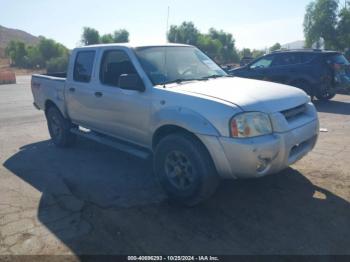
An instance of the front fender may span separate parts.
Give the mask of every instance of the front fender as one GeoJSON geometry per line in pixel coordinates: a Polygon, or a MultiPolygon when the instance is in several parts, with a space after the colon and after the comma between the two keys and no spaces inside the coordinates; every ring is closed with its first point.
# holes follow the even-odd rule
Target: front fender
{"type": "Polygon", "coordinates": [[[206,135],[213,136],[219,136],[220,134],[218,130],[202,115],[190,109],[182,107],[169,107],[161,110],[155,113],[152,120],[153,122],[152,127],[154,127],[152,131],[153,133],[159,128],[166,125],[173,125],[178,126],[196,134],[206,135]]]}

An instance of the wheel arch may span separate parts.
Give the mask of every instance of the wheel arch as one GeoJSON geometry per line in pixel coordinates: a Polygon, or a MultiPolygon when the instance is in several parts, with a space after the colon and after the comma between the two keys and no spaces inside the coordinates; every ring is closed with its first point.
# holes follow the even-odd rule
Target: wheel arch
{"type": "Polygon", "coordinates": [[[161,140],[165,137],[171,134],[181,133],[186,135],[191,136],[200,141],[200,140],[194,133],[183,127],[177,125],[171,124],[166,124],[164,125],[159,127],[154,133],[152,139],[152,149],[154,150],[161,140]]]}
{"type": "Polygon", "coordinates": [[[49,108],[53,107],[57,108],[62,115],[62,116],[66,118],[66,116],[59,106],[53,101],[51,99],[47,99],[45,102],[44,107],[45,116],[47,113],[49,108]]]}
{"type": "Polygon", "coordinates": [[[315,93],[315,88],[313,83],[309,78],[305,77],[297,77],[288,82],[288,85],[290,85],[298,88],[304,90],[297,85],[301,83],[302,83],[306,85],[310,90],[310,94],[307,95],[314,95],[315,93]]]}

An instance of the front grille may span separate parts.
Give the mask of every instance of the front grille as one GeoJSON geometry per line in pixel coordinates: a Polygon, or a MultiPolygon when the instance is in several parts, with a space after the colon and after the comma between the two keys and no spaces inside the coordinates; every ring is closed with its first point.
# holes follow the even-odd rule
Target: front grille
{"type": "Polygon", "coordinates": [[[307,109],[306,104],[305,104],[286,110],[285,110],[281,112],[285,117],[287,121],[289,121],[305,113],[307,109]]]}

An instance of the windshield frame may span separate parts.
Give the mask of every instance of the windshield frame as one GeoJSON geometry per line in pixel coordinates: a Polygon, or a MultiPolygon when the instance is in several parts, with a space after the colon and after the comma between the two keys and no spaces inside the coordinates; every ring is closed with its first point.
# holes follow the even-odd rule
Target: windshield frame
{"type": "MultiPolygon", "coordinates": [[[[177,83],[177,81],[167,81],[160,83],[158,83],[154,82],[148,71],[146,70],[145,69],[138,54],[137,50],[141,49],[156,48],[191,48],[195,50],[197,50],[204,54],[209,60],[219,68],[221,69],[223,73],[222,77],[226,77],[230,76],[217,62],[200,49],[194,46],[188,45],[155,45],[153,46],[141,46],[132,48],[132,50],[136,58],[142,69],[147,76],[152,85],[155,86],[165,85],[173,83],[177,83]]],[[[205,76],[204,78],[186,79],[182,79],[181,83],[182,82],[191,81],[201,81],[205,80],[205,76]]],[[[207,79],[211,78],[210,74],[209,76],[208,74],[207,79]]]]}

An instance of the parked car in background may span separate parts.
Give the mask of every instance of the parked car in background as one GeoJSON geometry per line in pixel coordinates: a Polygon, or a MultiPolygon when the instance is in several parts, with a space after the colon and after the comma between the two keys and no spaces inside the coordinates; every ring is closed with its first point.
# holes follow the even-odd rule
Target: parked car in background
{"type": "Polygon", "coordinates": [[[246,57],[243,57],[240,61],[240,66],[244,66],[248,64],[254,60],[254,58],[245,56],[246,57]]]}
{"type": "Polygon", "coordinates": [[[277,51],[259,58],[255,60],[243,67],[236,69],[230,70],[229,73],[235,76],[244,77],[286,84],[297,87],[303,90],[312,97],[316,96],[320,100],[328,100],[334,97],[338,89],[343,88],[350,88],[350,66],[349,62],[342,53],[332,51],[312,50],[286,50],[282,51],[277,51]]]}
{"type": "Polygon", "coordinates": [[[78,135],[112,146],[131,154],[144,158],[153,155],[154,171],[170,199],[179,203],[192,206],[207,198],[215,191],[220,178],[257,178],[283,170],[303,157],[312,150],[318,138],[319,124],[316,110],[306,93],[289,86],[228,76],[218,65],[194,46],[169,44],[168,45],[136,46],[129,44],[111,44],[84,47],[74,49],[71,56],[67,74],[33,75],[31,85],[35,107],[44,110],[52,140],[58,147],[66,147],[72,144],[78,135]]]}

